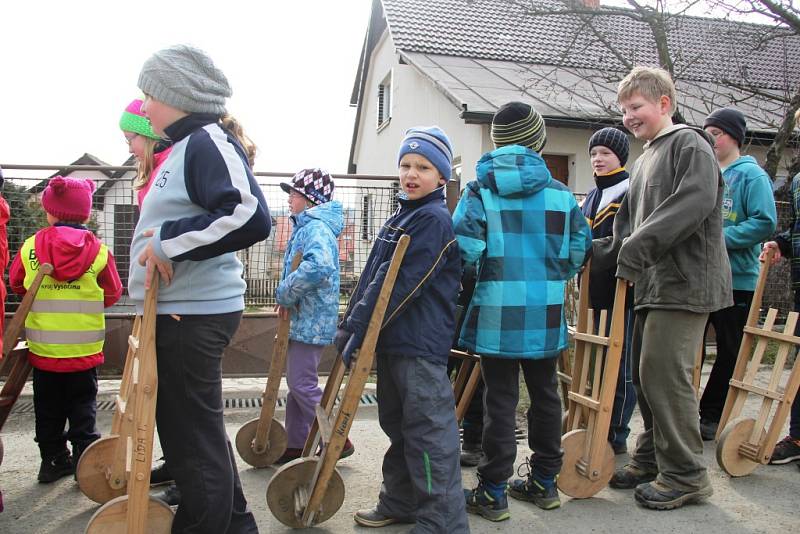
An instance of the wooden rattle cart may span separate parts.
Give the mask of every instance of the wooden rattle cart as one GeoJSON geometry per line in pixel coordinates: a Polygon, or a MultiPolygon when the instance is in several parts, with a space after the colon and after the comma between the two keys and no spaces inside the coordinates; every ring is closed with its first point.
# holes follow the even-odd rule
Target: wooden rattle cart
{"type": "Polygon", "coordinates": [[[320,403],[316,408],[316,417],[305,445],[302,457],[286,464],[277,471],[267,485],[266,496],[267,503],[274,516],[285,525],[295,528],[309,527],[327,520],[337,512],[343,503],[345,492],[344,482],[335,467],[347,439],[349,431],[355,417],[359,401],[374,361],[375,349],[385,313],[403,257],[411,238],[404,235],[399,239],[374,309],[362,344],[357,356],[353,358],[348,379],[341,402],[334,414],[334,406],[345,372],[345,366],[340,354],[337,358],[327,383],[320,403]],[[322,448],[320,455],[314,456],[321,440],[322,448]]]}
{"type": "Polygon", "coordinates": [[[96,441],[85,450],[76,468],[76,476],[81,491],[92,500],[103,504],[90,519],[85,532],[89,534],[160,534],[169,532],[174,514],[167,504],[148,495],[152,460],[157,391],[156,332],[156,312],[159,277],[154,272],[151,285],[146,294],[143,314],[135,319],[128,350],[110,435],[96,441]]]}
{"type": "Polygon", "coordinates": [[[778,437],[788,416],[800,382],[800,365],[796,360],[783,388],[780,387],[781,377],[789,352],[800,346],[800,338],[794,335],[798,312],[789,312],[782,332],[773,331],[778,310],[769,308],[762,328],[757,327],[765,284],[774,251],[768,249],[766,259],[762,263],[758,281],[749,312],[743,336],[717,433],[718,442],[716,456],[718,463],[726,473],[734,477],[749,475],[759,464],[768,464],[778,437]],[[777,343],[777,354],[766,386],[756,385],[756,379],[769,340],[777,343]],[[763,399],[756,419],[741,416],[746,401],[750,393],[763,399]],[[775,402],[777,405],[771,423],[766,427],[775,402]]]}
{"type": "MultiPolygon", "coordinates": [[[[245,423],[237,433],[235,441],[237,450],[241,458],[248,464],[254,467],[266,467],[271,465],[283,455],[287,447],[288,436],[284,427],[278,420],[274,419],[281,379],[286,367],[291,319],[279,319],[279,321],[273,347],[273,352],[266,386],[263,394],[260,416],[245,423]]],[[[303,255],[299,252],[292,258],[291,271],[297,270],[303,255]]]]}
{"type": "Polygon", "coordinates": [[[562,437],[562,446],[564,450],[563,465],[558,481],[559,489],[574,498],[587,498],[594,495],[607,485],[615,469],[614,452],[608,441],[608,434],[624,340],[624,320],[627,283],[623,280],[617,280],[609,334],[605,335],[608,317],[607,309],[600,311],[598,324],[594,325],[594,310],[589,308],[589,266],[588,263],[581,276],[580,292],[577,323],[574,335],[575,355],[568,395],[569,403],[566,424],[567,431],[562,437]]]}
{"type": "MultiPolygon", "coordinates": [[[[31,309],[44,276],[52,273],[53,265],[45,263],[41,265],[30,287],[26,292],[3,336],[2,362],[0,362],[0,376],[7,373],[7,377],[0,393],[0,431],[1,431],[29,376],[32,369],[27,356],[27,344],[23,342],[18,343],[23,330],[27,316],[31,309]]],[[[4,447],[0,438],[0,464],[2,463],[4,447]]]]}

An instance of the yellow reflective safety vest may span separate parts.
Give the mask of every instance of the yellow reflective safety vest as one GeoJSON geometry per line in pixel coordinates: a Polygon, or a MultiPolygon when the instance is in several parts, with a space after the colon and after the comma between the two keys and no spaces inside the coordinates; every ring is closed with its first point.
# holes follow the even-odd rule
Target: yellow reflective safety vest
{"type": "MultiPolygon", "coordinates": [[[[71,281],[59,281],[48,275],[44,276],[35,300],[25,322],[27,342],[30,351],[39,356],[53,358],[75,358],[93,355],[103,351],[105,335],[104,291],[97,281],[97,276],[106,266],[108,259],[108,248],[101,244],[100,249],[89,269],[78,279],[71,281]]],[[[22,246],[20,253],[25,272],[23,286],[29,289],[39,269],[39,261],[35,252],[35,235],[27,239],[22,246]]]]}

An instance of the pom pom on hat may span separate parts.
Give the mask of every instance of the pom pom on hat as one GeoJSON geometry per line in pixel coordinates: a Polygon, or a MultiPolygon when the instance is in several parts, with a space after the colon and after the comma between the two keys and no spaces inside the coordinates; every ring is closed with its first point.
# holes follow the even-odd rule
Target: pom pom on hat
{"type": "Polygon", "coordinates": [[[121,130],[135,133],[155,140],[162,139],[153,131],[151,123],[141,110],[143,102],[141,99],[135,99],[124,110],[120,119],[119,124],[121,130]]]}
{"type": "Polygon", "coordinates": [[[46,212],[62,221],[75,222],[83,222],[90,218],[92,203],[92,195],[96,188],[93,180],[58,176],[51,178],[42,195],[42,204],[46,212]]]}

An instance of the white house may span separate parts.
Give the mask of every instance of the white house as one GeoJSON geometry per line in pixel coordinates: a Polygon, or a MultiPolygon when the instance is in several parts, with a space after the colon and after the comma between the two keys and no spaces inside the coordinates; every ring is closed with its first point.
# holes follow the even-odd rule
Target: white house
{"type": "MultiPolygon", "coordinates": [[[[455,153],[454,167],[463,184],[474,177],[474,165],[482,154],[493,148],[489,132],[491,117],[498,107],[511,100],[529,101],[546,119],[548,140],[543,155],[554,176],[580,194],[593,186],[587,148],[589,136],[600,127],[622,124],[615,103],[616,82],[627,71],[589,31],[572,15],[526,16],[520,6],[500,0],[374,0],[350,103],[357,108],[348,172],[352,174],[396,174],[396,151],[406,129],[415,125],[440,125],[452,139],[455,153]]],[[[703,118],[714,108],[735,104],[748,118],[747,152],[762,161],[782,115],[781,108],[757,95],[717,83],[721,79],[742,81],[742,75],[763,94],[777,94],[800,85],[800,39],[764,44],[758,51],[744,47],[745,38],[731,40],[730,35],[751,35],[764,27],[724,20],[693,17],[676,17],[676,28],[670,38],[682,75],[678,84],[680,111],[689,123],[702,125],[703,118]]],[[[606,35],[637,64],[658,65],[650,31],[624,16],[601,22],[614,30],[606,35]]],[[[632,138],[631,161],[641,153],[641,143],[632,138]]],[[[561,2],[544,1],[533,4],[563,6],[561,2]]]]}

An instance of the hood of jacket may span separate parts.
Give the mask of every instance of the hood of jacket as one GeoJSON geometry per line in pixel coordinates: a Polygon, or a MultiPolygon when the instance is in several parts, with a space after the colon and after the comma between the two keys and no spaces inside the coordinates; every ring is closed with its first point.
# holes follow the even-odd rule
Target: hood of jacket
{"type": "Polygon", "coordinates": [[[37,233],[35,241],[35,251],[40,264],[49,263],[54,267],[52,278],[61,281],[68,281],[80,278],[89,268],[95,259],[102,243],[93,233],[82,226],[74,226],[59,224],[47,228],[37,233]]]}
{"type": "Polygon", "coordinates": [[[321,221],[328,226],[336,237],[340,235],[343,229],[343,207],[340,201],[331,201],[307,209],[300,213],[290,217],[296,226],[301,227],[306,225],[312,220],[317,220],[321,221]]]}
{"type": "Polygon", "coordinates": [[[676,124],[666,128],[657,134],[655,138],[645,143],[644,148],[646,150],[654,143],[672,135],[679,131],[686,129],[691,129],[697,132],[709,145],[713,151],[714,143],[714,139],[710,134],[701,128],[685,124],[676,124]]]}
{"type": "Polygon", "coordinates": [[[552,179],[551,175],[542,157],[534,151],[519,145],[508,145],[487,153],[482,156],[477,165],[477,180],[482,187],[486,187],[500,196],[505,197],[517,195],[528,196],[545,188],[552,179]]]}
{"type": "Polygon", "coordinates": [[[740,166],[755,165],[759,165],[757,161],[753,156],[747,155],[742,155],[729,165],[726,170],[734,169],[740,166]]]}

